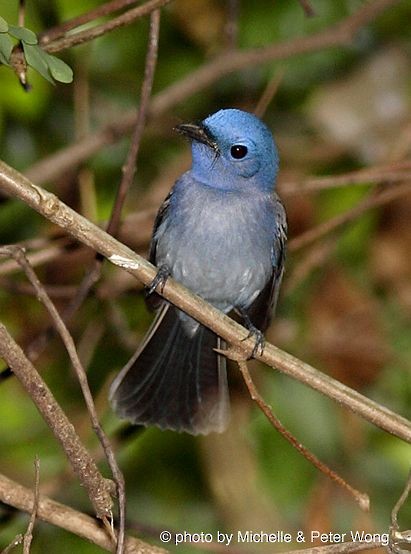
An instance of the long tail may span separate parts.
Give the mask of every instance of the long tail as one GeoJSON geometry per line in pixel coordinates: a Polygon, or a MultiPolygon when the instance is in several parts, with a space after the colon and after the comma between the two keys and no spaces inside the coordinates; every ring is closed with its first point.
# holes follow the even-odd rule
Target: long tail
{"type": "Polygon", "coordinates": [[[161,428],[187,432],[193,434],[206,434],[213,431],[221,432],[226,428],[229,414],[229,404],[225,358],[215,353],[212,348],[221,348],[221,339],[201,324],[192,336],[188,333],[176,308],[165,302],[157,315],[141,347],[119,374],[111,386],[110,397],[113,407],[118,415],[136,424],[155,425],[161,428]]]}

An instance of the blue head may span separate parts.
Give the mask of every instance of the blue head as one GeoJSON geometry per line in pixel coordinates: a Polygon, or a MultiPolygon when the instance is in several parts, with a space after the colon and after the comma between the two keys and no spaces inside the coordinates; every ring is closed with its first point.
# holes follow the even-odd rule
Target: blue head
{"type": "Polygon", "coordinates": [[[262,121],[252,114],[236,109],[223,109],[213,114],[198,124],[184,124],[177,126],[176,130],[192,139],[192,173],[195,178],[207,185],[225,190],[232,190],[257,189],[262,191],[271,192],[274,186],[279,164],[278,153],[271,132],[262,121]]]}

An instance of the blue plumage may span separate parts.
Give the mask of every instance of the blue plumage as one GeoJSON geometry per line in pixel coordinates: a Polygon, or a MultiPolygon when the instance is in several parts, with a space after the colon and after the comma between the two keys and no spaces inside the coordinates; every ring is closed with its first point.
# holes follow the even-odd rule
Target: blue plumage
{"type": "MultiPolygon", "coordinates": [[[[235,109],[224,109],[210,116],[200,123],[179,125],[176,130],[192,140],[192,168],[178,179],[157,215],[149,259],[159,267],[167,268],[172,277],[226,313],[237,310],[254,326],[263,331],[267,326],[276,301],[283,271],[286,236],[286,220],[283,207],[274,190],[279,158],[270,130],[254,115],[235,109]]],[[[212,350],[222,346],[220,339],[210,331],[165,301],[160,301],[156,318],[142,345],[114,382],[111,391],[112,404],[119,415],[136,423],[198,434],[224,430],[228,421],[229,407],[225,358],[212,350]]]]}

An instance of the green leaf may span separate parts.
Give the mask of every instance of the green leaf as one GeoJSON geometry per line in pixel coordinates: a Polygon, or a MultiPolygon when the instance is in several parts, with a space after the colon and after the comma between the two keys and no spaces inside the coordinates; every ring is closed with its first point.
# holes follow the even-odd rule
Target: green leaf
{"type": "Polygon", "coordinates": [[[0,16],[0,33],[3,33],[8,31],[9,27],[7,21],[0,16]]]}
{"type": "Polygon", "coordinates": [[[73,80],[73,72],[71,68],[64,62],[58,58],[51,55],[47,55],[47,61],[48,67],[52,76],[58,81],[64,83],[71,83],[73,80]]]}
{"type": "Polygon", "coordinates": [[[26,60],[28,65],[34,69],[47,80],[53,84],[55,83],[49,73],[47,60],[48,56],[38,45],[30,45],[24,42],[23,43],[23,47],[26,60]]]}
{"type": "Polygon", "coordinates": [[[0,62],[6,65],[10,64],[9,63],[11,53],[13,46],[13,44],[10,38],[7,34],[1,33],[0,34],[0,62]]]}
{"type": "Polygon", "coordinates": [[[37,45],[38,41],[36,34],[31,30],[24,27],[9,26],[8,30],[9,34],[27,44],[32,45],[37,45]]]}

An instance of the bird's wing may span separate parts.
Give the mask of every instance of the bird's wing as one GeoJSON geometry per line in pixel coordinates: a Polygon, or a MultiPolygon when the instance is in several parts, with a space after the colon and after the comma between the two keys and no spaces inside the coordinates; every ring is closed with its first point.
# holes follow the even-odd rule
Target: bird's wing
{"type": "Polygon", "coordinates": [[[157,243],[156,234],[159,227],[163,221],[166,216],[170,203],[173,192],[172,188],[160,207],[155,219],[154,224],[151,242],[150,244],[149,259],[150,263],[156,266],[156,253],[157,243]]]}
{"type": "MultiPolygon", "coordinates": [[[[153,265],[157,265],[156,260],[157,241],[156,237],[157,231],[166,216],[170,203],[173,192],[172,188],[169,193],[163,202],[158,211],[155,219],[149,253],[149,260],[153,265]]],[[[146,303],[149,308],[153,310],[156,310],[163,305],[163,299],[155,292],[151,294],[146,296],[146,303]]]]}
{"type": "Polygon", "coordinates": [[[272,262],[273,270],[269,280],[258,296],[246,311],[251,321],[259,330],[264,331],[268,326],[275,309],[283,275],[286,252],[287,230],[287,223],[285,210],[278,196],[274,194],[274,207],[276,214],[276,227],[272,249],[272,262]]]}

